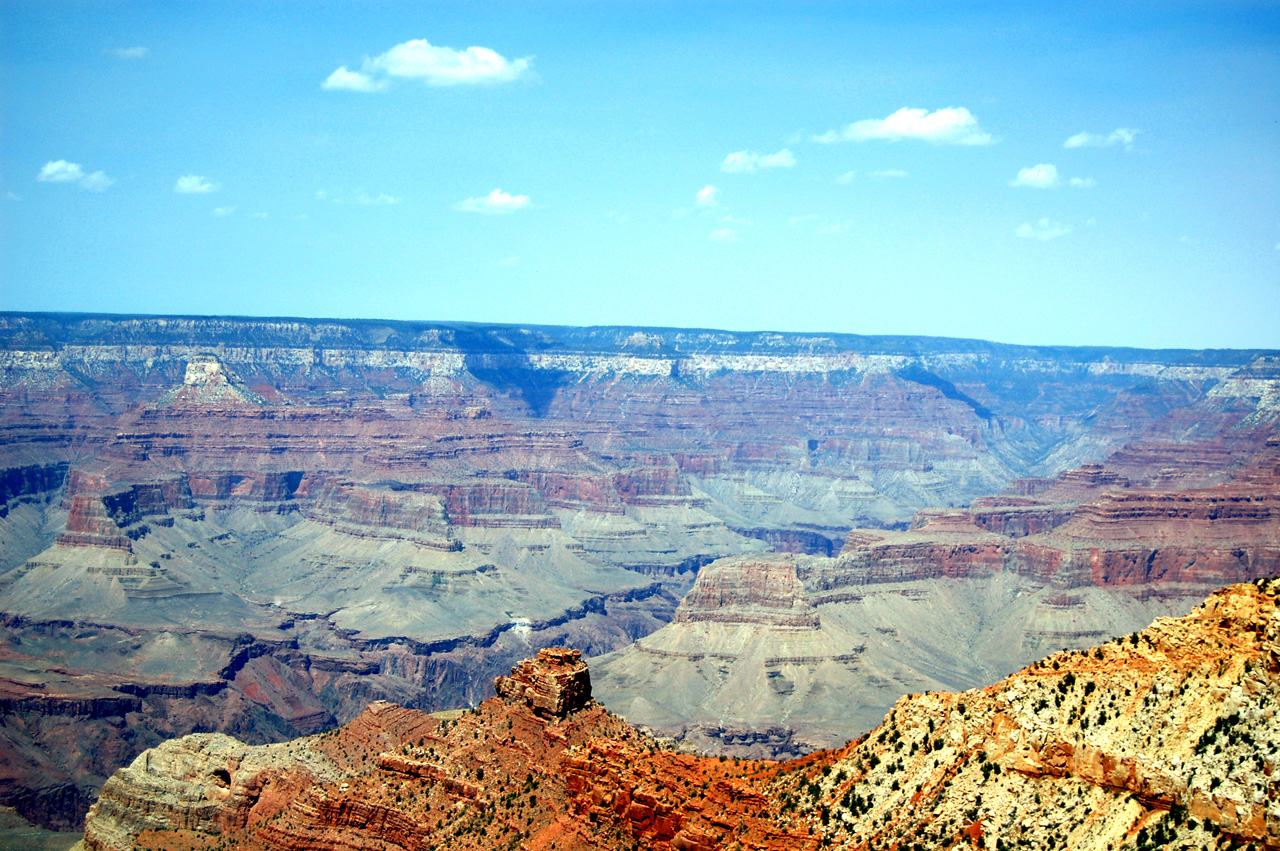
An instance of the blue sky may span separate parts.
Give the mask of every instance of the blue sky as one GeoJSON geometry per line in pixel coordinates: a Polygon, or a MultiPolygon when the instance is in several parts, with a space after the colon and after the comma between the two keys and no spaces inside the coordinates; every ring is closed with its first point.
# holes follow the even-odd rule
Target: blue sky
{"type": "Polygon", "coordinates": [[[1280,347],[1280,7],[1274,4],[1202,3],[1068,4],[866,3],[84,3],[7,1],[0,9],[0,306],[4,309],[401,318],[557,324],[619,324],[961,336],[1020,343],[1211,347],[1280,347]]]}

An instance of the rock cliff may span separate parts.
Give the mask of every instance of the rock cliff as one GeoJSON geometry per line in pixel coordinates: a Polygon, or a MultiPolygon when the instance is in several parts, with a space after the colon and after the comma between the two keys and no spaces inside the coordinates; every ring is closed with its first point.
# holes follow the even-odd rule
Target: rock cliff
{"type": "MultiPolygon", "coordinates": [[[[524,693],[491,699],[473,710],[436,717],[378,702],[342,728],[288,744],[249,748],[225,737],[194,735],[146,752],[108,781],[87,822],[84,848],[100,851],[140,847],[281,849],[331,848],[474,849],[651,849],[680,851],[977,847],[1047,849],[1280,848],[1280,792],[1274,779],[1280,736],[1274,717],[1280,701],[1280,580],[1263,580],[1217,591],[1187,617],[1159,619],[1147,629],[1084,651],[1057,652],[989,687],[964,692],[905,695],[873,731],[840,748],[784,762],[715,758],[679,753],[634,730],[587,698],[560,714],[539,712],[524,693]]],[[[568,653],[544,653],[513,671],[513,682],[549,682],[580,663],[568,653]]]]}
{"type": "Polygon", "coordinates": [[[495,679],[495,691],[498,696],[509,700],[522,701],[536,714],[548,717],[562,718],[590,702],[591,690],[589,673],[579,651],[566,648],[550,648],[539,651],[536,659],[522,661],[509,675],[495,679]]]}

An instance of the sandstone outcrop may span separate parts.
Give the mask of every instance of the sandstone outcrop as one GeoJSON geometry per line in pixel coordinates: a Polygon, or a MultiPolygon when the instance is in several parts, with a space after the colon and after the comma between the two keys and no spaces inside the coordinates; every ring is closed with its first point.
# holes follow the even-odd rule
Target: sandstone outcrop
{"type": "Polygon", "coordinates": [[[734,623],[753,623],[778,627],[815,628],[819,625],[818,615],[806,598],[805,588],[797,576],[795,558],[786,556],[746,556],[718,561],[702,570],[677,610],[673,622],[680,623],[719,621],[734,623]]]}
{"type": "Polygon", "coordinates": [[[1271,774],[1279,741],[1274,721],[1276,689],[1280,686],[1280,620],[1275,603],[1280,581],[1264,580],[1219,591],[1184,619],[1160,619],[1148,629],[1091,650],[1056,653],[994,686],[960,694],[903,697],[877,730],[824,760],[822,771],[803,771],[776,787],[786,802],[816,811],[828,843],[870,847],[950,844],[966,835],[1019,847],[1111,848],[1136,839],[1140,847],[1228,847],[1242,841],[1270,848],[1280,846],[1280,798],[1271,774]]]}
{"type": "Polygon", "coordinates": [[[1264,580],[1218,591],[1187,617],[1161,619],[1145,630],[1085,651],[1062,651],[981,690],[904,696],[876,729],[843,747],[784,762],[716,758],[673,752],[589,702],[560,716],[540,714],[523,698],[494,698],[473,710],[435,717],[379,702],[341,729],[283,745],[249,748],[224,738],[196,735],[148,752],[111,779],[88,819],[85,846],[96,851],[139,846],[194,850],[217,842],[248,849],[350,848],[455,849],[543,848],[681,851],[975,847],[1054,849],[1280,847],[1280,794],[1274,779],[1280,734],[1274,718],[1280,701],[1280,580],[1264,580]]]}
{"type": "Polygon", "coordinates": [[[498,677],[494,685],[495,691],[500,697],[524,702],[534,713],[549,717],[563,717],[587,704],[591,697],[590,675],[586,664],[582,661],[580,651],[567,648],[549,648],[540,651],[535,659],[522,661],[508,676],[498,677]]]}

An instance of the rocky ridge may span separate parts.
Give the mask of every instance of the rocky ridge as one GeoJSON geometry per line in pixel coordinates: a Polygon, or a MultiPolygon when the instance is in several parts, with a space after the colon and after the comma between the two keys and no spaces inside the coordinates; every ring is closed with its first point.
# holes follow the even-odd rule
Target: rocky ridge
{"type": "MultiPolygon", "coordinates": [[[[903,849],[948,847],[1120,849],[1280,848],[1280,789],[1273,776],[1280,750],[1275,714],[1280,704],[1280,579],[1223,588],[1184,618],[1159,619],[1147,629],[1088,650],[1058,652],[991,686],[962,693],[929,693],[904,696],[875,730],[844,747],[781,763],[693,756],[672,751],[611,716],[590,700],[562,713],[539,714],[524,697],[496,698],[449,719],[377,703],[345,728],[289,744],[250,749],[206,736],[187,737],[147,753],[109,780],[86,825],[86,849],[204,848],[218,842],[248,849],[352,848],[581,849],[903,849]]],[[[549,682],[564,667],[566,656],[545,654],[521,667],[525,680],[549,682]]]]}

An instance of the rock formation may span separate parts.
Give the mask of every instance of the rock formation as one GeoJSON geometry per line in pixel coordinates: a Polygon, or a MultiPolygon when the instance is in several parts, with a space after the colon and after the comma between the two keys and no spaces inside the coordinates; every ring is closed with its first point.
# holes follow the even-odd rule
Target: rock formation
{"type": "Polygon", "coordinates": [[[1221,589],[1186,617],[1159,619],[1147,629],[1087,650],[1056,653],[994,685],[966,692],[904,696],[875,730],[840,748],[781,763],[681,754],[639,733],[586,697],[560,715],[536,711],[526,683],[548,682],[582,663],[564,650],[521,664],[508,681],[516,696],[493,698],[473,710],[436,717],[378,702],[343,728],[287,744],[249,748],[225,737],[197,734],[146,752],[111,778],[88,816],[84,846],[92,851],[121,851],[135,847],[280,849],[335,847],[355,849],[653,849],[671,851],[980,847],[1041,849],[1280,848],[1280,792],[1274,779],[1280,736],[1275,716],[1280,700],[1280,579],[1221,589]]]}
{"type": "Polygon", "coordinates": [[[539,651],[536,659],[522,661],[509,675],[495,678],[495,691],[498,696],[512,700],[522,701],[536,714],[548,717],[562,718],[587,704],[591,696],[590,678],[587,666],[581,659],[581,651],[565,648],[550,648],[539,651]]]}

